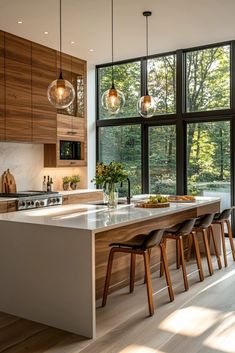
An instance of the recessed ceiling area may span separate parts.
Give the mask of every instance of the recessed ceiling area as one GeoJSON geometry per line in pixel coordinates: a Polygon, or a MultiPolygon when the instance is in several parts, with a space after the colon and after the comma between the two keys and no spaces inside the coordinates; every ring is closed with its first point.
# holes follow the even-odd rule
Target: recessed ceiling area
{"type": "MultiPolygon", "coordinates": [[[[114,0],[114,60],[121,60],[145,55],[145,20],[141,13],[145,10],[152,10],[152,15],[149,21],[149,53],[153,54],[182,48],[235,39],[235,27],[234,22],[235,0],[120,0],[114,0]]],[[[63,52],[85,59],[92,65],[111,61],[111,0],[62,0],[62,22],[63,52]]],[[[0,29],[56,49],[59,49],[59,0],[0,0],[0,29]]]]}

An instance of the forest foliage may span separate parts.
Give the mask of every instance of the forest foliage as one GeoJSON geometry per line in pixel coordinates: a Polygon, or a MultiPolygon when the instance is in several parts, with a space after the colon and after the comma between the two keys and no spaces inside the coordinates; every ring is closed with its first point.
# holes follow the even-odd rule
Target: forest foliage
{"type": "MultiPolygon", "coordinates": [[[[126,105],[116,118],[136,117],[136,124],[132,125],[99,127],[100,143],[100,161],[107,163],[113,160],[123,163],[130,172],[132,180],[132,190],[134,194],[141,193],[141,127],[138,123],[139,118],[136,110],[137,100],[141,93],[141,63],[137,61],[114,66],[115,87],[123,91],[126,99],[126,105]]],[[[196,195],[203,194],[203,190],[217,190],[224,189],[228,192],[230,177],[230,121],[218,121],[202,123],[187,123],[187,159],[188,191],[196,195]]],[[[185,112],[197,112],[230,108],[230,46],[223,46],[185,53],[185,112]]],[[[149,166],[150,192],[172,194],[176,193],[176,125],[171,125],[149,126],[149,157],[149,166]]],[[[172,114],[176,113],[176,55],[168,55],[163,57],[150,58],[148,62],[148,85],[149,93],[157,98],[157,115],[172,114]]],[[[99,96],[110,87],[111,77],[111,67],[99,68],[99,96]]],[[[99,119],[108,119],[109,117],[103,107],[99,106],[99,119]]]]}

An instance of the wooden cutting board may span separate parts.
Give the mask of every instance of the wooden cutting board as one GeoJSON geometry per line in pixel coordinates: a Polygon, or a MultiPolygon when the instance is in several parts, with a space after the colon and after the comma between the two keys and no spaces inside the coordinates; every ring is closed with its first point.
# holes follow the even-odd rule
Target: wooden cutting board
{"type": "Polygon", "coordinates": [[[143,208],[162,208],[169,207],[170,205],[170,203],[169,202],[161,203],[152,203],[140,202],[141,203],[137,203],[136,206],[136,207],[143,208]]]}
{"type": "Polygon", "coordinates": [[[16,193],[17,190],[16,185],[15,179],[13,174],[11,174],[9,169],[6,169],[8,170],[4,172],[2,176],[2,191],[5,193],[16,193]]]}
{"type": "Polygon", "coordinates": [[[2,175],[2,191],[3,193],[7,193],[7,183],[6,174],[6,170],[2,175]]]}

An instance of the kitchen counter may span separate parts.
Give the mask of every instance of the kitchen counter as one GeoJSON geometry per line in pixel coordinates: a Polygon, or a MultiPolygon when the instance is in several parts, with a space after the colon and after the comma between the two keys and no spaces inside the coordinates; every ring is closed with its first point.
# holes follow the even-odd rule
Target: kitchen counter
{"type": "MultiPolygon", "coordinates": [[[[140,209],[132,205],[120,205],[115,209],[110,210],[105,206],[82,204],[64,205],[25,211],[21,211],[0,215],[0,279],[1,283],[0,310],[8,313],[39,322],[88,337],[95,337],[96,323],[96,299],[100,298],[102,294],[109,250],[109,243],[126,239],[140,232],[146,234],[153,229],[160,228],[165,228],[189,218],[219,211],[220,198],[199,197],[195,203],[172,203],[169,208],[155,209],[140,209]]],[[[112,288],[114,290],[126,285],[129,271],[129,258],[125,257],[122,261],[122,267],[115,266],[112,276],[113,281],[112,288]],[[125,280],[119,280],[124,276],[125,280]]],[[[175,249],[168,245],[168,257],[174,259],[175,249]]],[[[137,259],[136,278],[142,278],[141,268],[137,259]]],[[[153,252],[151,259],[156,267],[158,254],[153,252]]]]}
{"type": "Polygon", "coordinates": [[[169,208],[137,208],[134,203],[127,205],[118,205],[116,209],[110,209],[106,206],[102,206],[89,204],[76,204],[55,206],[46,208],[15,212],[8,214],[0,214],[0,221],[6,221],[27,223],[52,226],[73,228],[83,230],[88,230],[96,233],[135,223],[138,221],[144,221],[165,216],[168,216],[191,209],[212,204],[221,199],[213,197],[197,197],[196,202],[188,203],[171,203],[169,208]]]}

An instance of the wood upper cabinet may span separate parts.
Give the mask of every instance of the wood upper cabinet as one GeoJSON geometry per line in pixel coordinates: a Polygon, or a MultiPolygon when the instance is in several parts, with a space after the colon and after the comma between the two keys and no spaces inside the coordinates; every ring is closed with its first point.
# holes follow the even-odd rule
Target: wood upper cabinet
{"type": "Polygon", "coordinates": [[[28,41],[18,37],[5,33],[5,112],[6,116],[5,123],[5,128],[6,140],[15,141],[21,141],[28,142],[32,141],[32,106],[31,83],[31,43],[28,41]]]}
{"type": "Polygon", "coordinates": [[[58,114],[57,117],[57,134],[59,139],[63,139],[73,141],[73,140],[77,141],[81,141],[84,142],[85,136],[84,119],[72,116],[68,116],[60,114],[58,114]]]}
{"type": "Polygon", "coordinates": [[[49,48],[33,43],[32,44],[32,120],[32,136],[33,142],[44,143],[56,143],[56,136],[57,120],[56,109],[52,106],[48,100],[47,95],[47,89],[50,83],[57,78],[56,67],[56,52],[49,48]]]}
{"type": "Polygon", "coordinates": [[[5,140],[5,77],[4,68],[5,64],[4,55],[4,32],[0,31],[0,140],[5,140]]]}
{"type": "Polygon", "coordinates": [[[87,166],[87,149],[86,132],[86,128],[85,119],[67,115],[57,114],[57,143],[52,145],[53,144],[44,144],[44,167],[66,167],[87,166]],[[81,154],[79,159],[67,159],[61,158],[61,152],[60,150],[62,146],[61,144],[65,145],[68,142],[78,142],[80,145],[80,150],[81,154]]]}
{"type": "Polygon", "coordinates": [[[63,138],[68,137],[74,140],[73,134],[67,133],[68,131],[73,129],[77,131],[75,138],[83,144],[83,154],[86,149],[86,62],[63,53],[61,58],[62,62],[62,69],[64,78],[73,84],[76,93],[76,97],[73,103],[66,109],[59,111],[49,103],[47,96],[47,90],[50,83],[59,77],[60,69],[60,56],[58,52],[52,49],[2,31],[0,31],[0,141],[17,141],[48,144],[53,144],[53,148],[57,150],[59,135],[63,138]],[[57,128],[57,113],[66,114],[70,119],[60,122],[60,118],[58,119],[59,123],[59,128],[57,128]]]}

